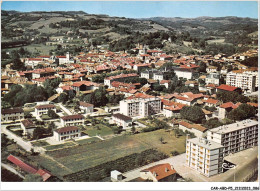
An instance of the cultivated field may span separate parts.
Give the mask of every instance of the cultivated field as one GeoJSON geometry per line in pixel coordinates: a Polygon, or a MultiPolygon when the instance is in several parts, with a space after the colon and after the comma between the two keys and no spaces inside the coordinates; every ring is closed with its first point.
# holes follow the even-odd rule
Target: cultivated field
{"type": "Polygon", "coordinates": [[[116,137],[108,140],[92,143],[88,144],[88,140],[85,144],[82,140],[81,145],[47,152],[47,157],[40,156],[36,156],[32,157],[32,160],[36,161],[42,166],[56,175],[63,176],[72,172],[76,172],[85,169],[113,160],[135,153],[139,153],[145,150],[149,149],[154,148],[166,154],[170,155],[171,151],[177,151],[181,153],[185,152],[185,137],[183,136],[176,138],[173,132],[165,132],[165,130],[158,130],[152,132],[136,134],[137,135],[129,135],[116,137]],[[162,136],[164,143],[163,145],[160,140],[162,136]],[[49,160],[50,156],[53,160],[49,160]]]}

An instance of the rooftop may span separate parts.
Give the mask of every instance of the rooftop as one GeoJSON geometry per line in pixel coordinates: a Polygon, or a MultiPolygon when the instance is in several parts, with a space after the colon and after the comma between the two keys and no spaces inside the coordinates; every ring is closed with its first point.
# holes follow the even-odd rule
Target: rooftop
{"type": "Polygon", "coordinates": [[[224,134],[239,130],[245,128],[256,125],[258,125],[258,122],[254,120],[246,119],[248,120],[245,120],[238,122],[227,125],[225,125],[215,128],[209,130],[209,131],[220,134],[224,134]]]}
{"type": "Polygon", "coordinates": [[[113,114],[112,117],[115,117],[124,121],[128,121],[133,119],[132,118],[119,113],[115,113],[117,114],[113,114]]]}
{"type": "Polygon", "coordinates": [[[207,149],[209,150],[213,150],[224,147],[222,145],[212,141],[206,140],[208,139],[198,138],[192,138],[194,139],[190,139],[186,140],[188,141],[202,147],[207,149]]]}

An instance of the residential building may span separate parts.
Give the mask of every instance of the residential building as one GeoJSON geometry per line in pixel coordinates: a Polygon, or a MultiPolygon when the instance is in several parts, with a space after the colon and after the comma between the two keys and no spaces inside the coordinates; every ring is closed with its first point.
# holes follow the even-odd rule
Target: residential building
{"type": "Polygon", "coordinates": [[[221,84],[220,86],[216,87],[216,90],[217,92],[220,91],[232,92],[232,91],[236,92],[241,93],[241,88],[239,87],[230,86],[230,85],[221,84]]]}
{"type": "Polygon", "coordinates": [[[184,121],[180,121],[182,122],[179,122],[179,130],[180,128],[183,132],[188,131],[192,133],[197,137],[202,137],[203,135],[208,129],[202,126],[203,125],[195,124],[191,124],[184,121]]]}
{"type": "Polygon", "coordinates": [[[111,76],[107,78],[104,79],[104,85],[107,85],[110,89],[111,87],[111,83],[114,81],[124,81],[125,79],[138,77],[139,75],[135,73],[130,73],[132,74],[122,74],[115,76],[111,76]]]}
{"type": "Polygon", "coordinates": [[[213,73],[217,72],[217,67],[215,66],[208,66],[206,69],[207,73],[213,73]]]}
{"type": "Polygon", "coordinates": [[[224,155],[225,156],[231,153],[235,153],[251,147],[259,145],[258,144],[258,122],[253,120],[248,119],[242,121],[226,125],[211,129],[207,132],[207,139],[211,141],[213,141],[224,146],[224,155]]]}
{"type": "Polygon", "coordinates": [[[145,180],[151,180],[154,182],[175,182],[177,178],[177,173],[174,169],[173,166],[168,163],[164,163],[166,164],[159,164],[143,170],[141,171],[140,172],[140,177],[145,180]]]}
{"type": "Polygon", "coordinates": [[[48,112],[48,110],[52,110],[56,112],[56,106],[52,104],[49,104],[45,105],[41,105],[35,106],[35,111],[36,115],[41,116],[39,115],[47,114],[48,112]]]}
{"type": "Polygon", "coordinates": [[[25,119],[21,121],[21,127],[23,131],[23,135],[27,136],[25,135],[33,136],[33,133],[36,128],[36,126],[32,121],[28,119],[25,119]]]}
{"type": "Polygon", "coordinates": [[[75,92],[85,91],[98,89],[99,85],[99,84],[89,81],[80,81],[78,82],[74,82],[72,85],[73,90],[77,91],[75,92]]]}
{"type": "Polygon", "coordinates": [[[70,115],[61,117],[60,120],[62,126],[74,126],[83,125],[84,123],[84,116],[79,114],[75,115],[70,115]]]}
{"type": "Polygon", "coordinates": [[[132,118],[119,113],[115,113],[117,114],[113,114],[112,117],[112,122],[118,125],[118,126],[122,126],[123,128],[124,129],[131,128],[132,122],[132,118]]]}
{"type": "Polygon", "coordinates": [[[223,172],[222,163],[223,165],[223,147],[221,144],[201,138],[194,138],[192,139],[188,139],[186,142],[186,165],[191,168],[199,172],[199,173],[208,177],[218,174],[223,172]]]}
{"type": "Polygon", "coordinates": [[[53,132],[53,136],[55,140],[60,141],[70,139],[77,138],[81,136],[81,132],[79,128],[75,126],[67,126],[65,127],[64,127],[57,129],[53,132]]]}
{"type": "Polygon", "coordinates": [[[120,113],[130,117],[141,116],[143,117],[152,115],[158,113],[160,113],[161,109],[161,99],[157,97],[152,96],[140,93],[136,94],[134,95],[136,96],[131,96],[128,98],[124,100],[120,101],[120,113]]]}
{"type": "Polygon", "coordinates": [[[191,92],[184,92],[186,93],[176,94],[175,97],[175,102],[181,103],[189,106],[194,105],[199,99],[204,98],[204,95],[200,93],[201,94],[194,94],[191,92]]]}
{"type": "Polygon", "coordinates": [[[82,111],[87,114],[89,113],[93,113],[93,111],[94,105],[92,104],[80,101],[79,103],[79,107],[81,110],[82,111]]]}
{"type": "Polygon", "coordinates": [[[179,78],[188,79],[186,80],[192,79],[194,71],[192,70],[194,69],[184,68],[174,68],[174,70],[176,74],[177,77],[179,78]]]}
{"type": "Polygon", "coordinates": [[[224,103],[219,106],[218,111],[218,118],[222,119],[226,118],[228,113],[232,110],[237,108],[241,103],[237,103],[235,104],[231,102],[226,102],[228,103],[224,103]]]}
{"type": "Polygon", "coordinates": [[[229,85],[239,87],[244,91],[253,92],[255,91],[256,83],[256,74],[246,73],[242,70],[235,70],[237,71],[232,71],[227,74],[226,80],[226,84],[229,85]]]}
{"type": "Polygon", "coordinates": [[[219,86],[220,80],[220,75],[217,73],[211,73],[207,75],[205,81],[205,82],[207,85],[210,84],[214,84],[219,86]]]}
{"type": "Polygon", "coordinates": [[[156,72],[158,73],[153,73],[153,80],[160,80],[158,81],[164,80],[164,72],[156,72]]]}
{"type": "Polygon", "coordinates": [[[2,109],[1,112],[1,122],[10,122],[18,120],[21,121],[23,118],[24,120],[24,112],[22,108],[9,108],[7,109],[2,109]]]}

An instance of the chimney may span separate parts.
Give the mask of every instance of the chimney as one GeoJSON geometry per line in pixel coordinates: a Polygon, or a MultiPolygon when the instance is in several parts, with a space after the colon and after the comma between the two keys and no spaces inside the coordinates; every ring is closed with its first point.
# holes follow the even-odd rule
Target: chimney
{"type": "Polygon", "coordinates": [[[168,172],[167,166],[165,169],[165,172],[168,172]]]}
{"type": "Polygon", "coordinates": [[[171,167],[172,171],[174,168],[172,164],[171,167]]]}
{"type": "Polygon", "coordinates": [[[156,172],[154,170],[153,174],[156,178],[156,172]]]}

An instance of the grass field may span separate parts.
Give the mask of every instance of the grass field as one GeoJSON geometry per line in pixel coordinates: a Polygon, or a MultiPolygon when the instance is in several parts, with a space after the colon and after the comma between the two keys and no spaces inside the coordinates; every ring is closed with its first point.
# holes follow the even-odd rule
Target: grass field
{"type": "MultiPolygon", "coordinates": [[[[27,46],[23,46],[23,48],[27,49],[28,51],[32,53],[35,53],[39,52],[41,56],[42,55],[49,55],[49,51],[56,48],[56,46],[47,46],[43,44],[31,44],[27,46]]],[[[15,48],[10,48],[4,50],[9,51],[20,49],[19,48],[21,47],[17,47],[15,48]]]]}
{"type": "Polygon", "coordinates": [[[93,138],[89,138],[76,141],[78,143],[82,145],[91,143],[96,142],[103,141],[101,140],[100,139],[96,137],[91,137],[93,138]]]}
{"type": "MultiPolygon", "coordinates": [[[[181,153],[185,152],[185,137],[183,136],[176,138],[173,133],[167,132],[164,130],[159,130],[151,132],[137,134],[135,135],[131,135],[121,136],[106,140],[89,144],[86,143],[91,140],[86,139],[81,141],[81,145],[68,148],[61,149],[53,151],[47,151],[47,154],[52,157],[56,161],[48,161],[47,157],[37,156],[33,157],[39,164],[44,166],[46,169],[51,171],[54,170],[54,174],[62,176],[72,172],[76,172],[85,169],[119,158],[135,153],[138,153],[148,149],[154,148],[166,154],[170,155],[171,151],[177,151],[181,153]],[[60,168],[58,164],[59,163],[65,166],[63,170],[59,170],[60,168]],[[160,140],[161,136],[164,140],[165,144],[161,144],[160,140]],[[56,167],[52,166],[56,163],[56,167]]],[[[56,145],[56,148],[60,146],[56,145]]],[[[46,146],[49,148],[52,146],[46,146]]],[[[60,147],[64,147],[64,145],[60,147]]]]}
{"type": "Polygon", "coordinates": [[[102,124],[98,124],[93,127],[94,126],[87,126],[85,131],[82,131],[85,133],[89,135],[90,136],[95,136],[97,135],[104,136],[113,134],[113,130],[109,127],[106,126],[102,124]]]}
{"type": "Polygon", "coordinates": [[[45,141],[38,140],[40,141],[35,141],[30,143],[34,146],[38,146],[41,147],[42,146],[46,146],[50,144],[45,141]]]}

